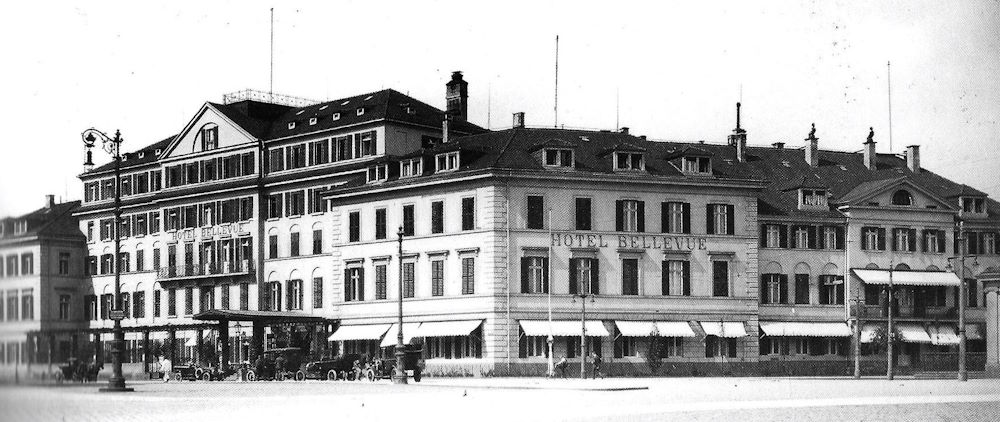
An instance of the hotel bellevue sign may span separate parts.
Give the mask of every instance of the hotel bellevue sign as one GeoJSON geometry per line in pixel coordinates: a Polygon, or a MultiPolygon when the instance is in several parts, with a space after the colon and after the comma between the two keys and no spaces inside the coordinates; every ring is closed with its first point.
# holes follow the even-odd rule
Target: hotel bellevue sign
{"type": "Polygon", "coordinates": [[[642,249],[690,251],[707,249],[706,238],[702,237],[686,235],[672,235],[668,234],[658,235],[615,235],[593,234],[563,233],[551,233],[551,247],[588,248],[601,248],[614,247],[620,249],[642,249]]]}
{"type": "Polygon", "coordinates": [[[178,230],[172,234],[172,240],[177,241],[192,241],[198,239],[211,239],[216,236],[224,236],[248,234],[249,230],[248,223],[242,222],[240,223],[230,223],[207,227],[178,230]]]}

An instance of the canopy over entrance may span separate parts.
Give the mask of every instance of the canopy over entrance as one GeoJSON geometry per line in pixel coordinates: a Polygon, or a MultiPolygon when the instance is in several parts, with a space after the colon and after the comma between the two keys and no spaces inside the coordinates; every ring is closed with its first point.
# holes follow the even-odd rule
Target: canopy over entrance
{"type": "Polygon", "coordinates": [[[261,322],[270,324],[287,323],[293,323],[322,322],[327,320],[323,317],[296,312],[284,311],[264,311],[242,310],[231,310],[213,309],[193,315],[193,319],[197,320],[218,321],[242,321],[261,322]]]}
{"type": "Polygon", "coordinates": [[[852,272],[866,284],[888,285],[891,279],[893,285],[922,286],[959,286],[960,281],[956,274],[951,272],[925,271],[897,270],[893,271],[876,269],[853,269],[852,272]]]}

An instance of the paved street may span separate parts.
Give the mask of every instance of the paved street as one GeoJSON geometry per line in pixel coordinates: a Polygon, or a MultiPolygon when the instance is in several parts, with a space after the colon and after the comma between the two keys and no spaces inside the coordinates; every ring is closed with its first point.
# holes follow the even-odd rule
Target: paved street
{"type": "Polygon", "coordinates": [[[594,381],[519,379],[427,379],[417,385],[397,386],[386,383],[310,381],[306,382],[214,383],[192,382],[132,384],[136,393],[115,395],[97,393],[93,385],[58,387],[0,387],[0,421],[103,421],[150,420],[297,420],[308,417],[327,416],[357,420],[447,420],[470,417],[482,420],[675,420],[1000,420],[1000,384],[995,380],[971,380],[964,384],[949,380],[885,380],[729,378],[611,379],[594,381]]]}

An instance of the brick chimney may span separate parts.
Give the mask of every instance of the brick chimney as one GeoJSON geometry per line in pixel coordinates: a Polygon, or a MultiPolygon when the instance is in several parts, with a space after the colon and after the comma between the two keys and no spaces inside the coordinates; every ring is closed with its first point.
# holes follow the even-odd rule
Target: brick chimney
{"type": "Polygon", "coordinates": [[[815,135],[815,124],[812,124],[812,128],[808,136],[805,140],[807,143],[805,150],[805,161],[812,167],[818,167],[818,139],[815,135]]]}
{"type": "Polygon", "coordinates": [[[53,195],[45,195],[45,208],[52,208],[55,204],[55,196],[53,195]]]}
{"type": "Polygon", "coordinates": [[[444,116],[446,117],[442,120],[442,143],[448,143],[449,139],[449,121],[448,116],[444,116]]]}
{"type": "Polygon", "coordinates": [[[864,156],[864,164],[867,169],[872,170],[876,170],[876,153],[875,149],[876,143],[874,140],[874,135],[873,128],[870,128],[870,132],[867,140],[864,144],[864,148],[863,152],[864,156]]]}
{"type": "Polygon", "coordinates": [[[621,127],[619,130],[621,134],[629,135],[629,127],[621,127]]]}
{"type": "Polygon", "coordinates": [[[738,162],[746,162],[746,144],[747,138],[746,131],[741,128],[741,119],[740,115],[741,111],[741,105],[738,101],[736,104],[736,127],[731,135],[728,136],[729,145],[736,148],[736,158],[738,162]]]}
{"type": "Polygon", "coordinates": [[[456,71],[452,73],[451,79],[446,85],[446,112],[452,116],[457,121],[467,121],[468,97],[468,84],[463,78],[462,71],[456,71]]]}
{"type": "Polygon", "coordinates": [[[523,112],[517,112],[513,114],[513,128],[524,128],[525,126],[525,113],[523,112]]]}
{"type": "Polygon", "coordinates": [[[919,145],[911,145],[907,147],[906,155],[907,167],[914,173],[920,173],[920,164],[919,145]]]}

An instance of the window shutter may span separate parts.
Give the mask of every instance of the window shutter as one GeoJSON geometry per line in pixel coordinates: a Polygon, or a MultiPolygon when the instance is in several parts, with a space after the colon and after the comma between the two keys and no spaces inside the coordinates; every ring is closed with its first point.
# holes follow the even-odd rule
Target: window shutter
{"type": "Polygon", "coordinates": [[[359,269],[359,278],[358,282],[359,284],[358,289],[358,293],[359,297],[356,299],[359,301],[363,301],[365,297],[364,292],[364,288],[365,284],[364,281],[364,277],[365,273],[363,269],[359,269]]]}
{"type": "Polygon", "coordinates": [[[893,228],[891,232],[890,243],[890,247],[892,251],[896,251],[896,241],[898,234],[898,229],[893,228]]]}
{"type": "Polygon", "coordinates": [[[529,278],[528,274],[529,272],[528,268],[529,262],[529,257],[521,257],[521,293],[529,293],[529,278]]]}
{"type": "MultiPolygon", "coordinates": [[[[826,241],[825,236],[828,226],[811,226],[813,231],[810,237],[814,239],[815,249],[824,249],[831,248],[835,245],[826,245],[826,241]]],[[[829,229],[833,229],[830,226],[829,229]]]]}
{"type": "Polygon", "coordinates": [[[929,249],[928,239],[928,235],[929,229],[925,229],[921,231],[921,252],[928,252],[930,248],[929,249]]]}
{"type": "Polygon", "coordinates": [[[683,213],[683,230],[682,230],[684,234],[690,234],[691,232],[690,213],[691,215],[690,204],[688,203],[683,203],[682,207],[683,213]]]}
{"type": "Polygon", "coordinates": [[[645,218],[644,201],[637,201],[637,231],[641,233],[645,231],[645,218]]]}
{"type": "Polygon", "coordinates": [[[669,287],[670,280],[669,265],[669,261],[665,260],[661,262],[661,294],[665,296],[670,294],[669,287]]]}
{"type": "Polygon", "coordinates": [[[616,200],[616,231],[623,231],[623,200],[616,200]]]}
{"type": "Polygon", "coordinates": [[[797,231],[800,226],[794,225],[793,224],[790,228],[791,233],[790,234],[790,240],[789,244],[792,249],[800,247],[802,245],[798,245],[797,231]]]}
{"type": "Polygon", "coordinates": [[[908,229],[909,233],[908,245],[910,251],[916,251],[916,241],[917,233],[916,229],[908,229]]]}
{"type": "Polygon", "coordinates": [[[294,291],[291,287],[295,280],[290,280],[285,283],[289,286],[285,293],[285,302],[288,309],[292,309],[293,299],[293,295],[294,291]]]}
{"type": "Polygon", "coordinates": [[[669,202],[661,202],[661,233],[669,233],[671,229],[670,225],[669,212],[669,202]]]}
{"type": "Polygon", "coordinates": [[[762,248],[767,247],[767,236],[769,224],[762,224],[761,227],[760,231],[759,236],[760,247],[762,248]]]}
{"type": "Polygon", "coordinates": [[[848,356],[848,349],[850,345],[850,340],[844,339],[838,339],[840,340],[835,340],[838,342],[839,346],[838,351],[838,355],[843,356],[848,356]]]}
{"type": "Polygon", "coordinates": [[[715,234],[714,224],[714,220],[712,212],[713,210],[713,204],[707,204],[706,207],[706,234],[715,234]]]}
{"type": "Polygon", "coordinates": [[[600,294],[600,278],[599,259],[591,259],[591,294],[595,295],[600,294]]]}
{"type": "Polygon", "coordinates": [[[834,227],[835,233],[836,249],[844,249],[845,237],[845,232],[843,227],[834,227]]]}
{"type": "Polygon", "coordinates": [[[777,225],[779,233],[779,248],[788,248],[788,238],[787,225],[777,225]]]}
{"type": "Polygon", "coordinates": [[[686,260],[682,261],[683,273],[682,287],[684,296],[691,296],[690,285],[690,262],[686,260]]]}
{"type": "Polygon", "coordinates": [[[344,301],[346,302],[352,300],[351,295],[350,278],[349,269],[345,269],[344,272],[343,285],[345,286],[344,293],[344,301]]]}
{"type": "Polygon", "coordinates": [[[623,358],[622,342],[625,341],[621,335],[620,330],[619,332],[616,326],[614,333],[615,334],[614,341],[614,358],[623,358]]]}
{"type": "Polygon", "coordinates": [[[733,358],[737,357],[737,344],[736,339],[726,339],[725,341],[728,347],[727,346],[728,352],[728,357],[733,358]]]}
{"type": "Polygon", "coordinates": [[[548,277],[549,269],[549,265],[548,258],[542,258],[542,289],[543,289],[541,293],[549,293],[549,275],[548,277]]]}
{"type": "Polygon", "coordinates": [[[769,298],[768,291],[768,275],[763,273],[760,277],[760,291],[759,295],[761,304],[770,304],[769,298]]]}
{"type": "Polygon", "coordinates": [[[885,250],[886,233],[886,229],[884,228],[879,228],[877,229],[878,237],[878,249],[881,250],[885,250]]]}
{"type": "Polygon", "coordinates": [[[519,328],[518,344],[519,346],[519,358],[527,358],[527,340],[522,329],[519,328]]]}
{"type": "Polygon", "coordinates": [[[578,274],[579,258],[571,258],[569,261],[569,279],[568,292],[571,294],[575,294],[579,292],[577,288],[579,280],[578,279],[578,274]]]}
{"type": "Polygon", "coordinates": [[[277,288],[276,300],[277,306],[277,311],[281,311],[282,309],[282,302],[281,304],[282,293],[281,295],[282,286],[280,282],[275,282],[275,284],[277,288]]]}
{"type": "Polygon", "coordinates": [[[731,235],[735,235],[735,214],[733,205],[725,205],[727,216],[727,233],[725,234],[731,235]]]}
{"type": "Polygon", "coordinates": [[[779,274],[779,302],[783,304],[788,304],[788,274],[779,274]]]}
{"type": "Polygon", "coordinates": [[[818,249],[817,234],[817,226],[808,226],[807,230],[808,236],[808,249],[818,249]]]}
{"type": "Polygon", "coordinates": [[[868,232],[869,228],[865,228],[863,227],[860,232],[860,241],[861,249],[864,250],[868,250],[872,249],[872,245],[867,244],[866,233],[868,232]]]}

